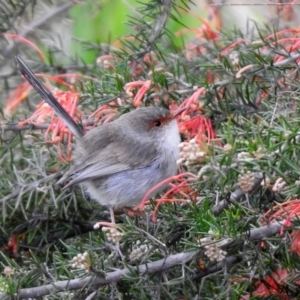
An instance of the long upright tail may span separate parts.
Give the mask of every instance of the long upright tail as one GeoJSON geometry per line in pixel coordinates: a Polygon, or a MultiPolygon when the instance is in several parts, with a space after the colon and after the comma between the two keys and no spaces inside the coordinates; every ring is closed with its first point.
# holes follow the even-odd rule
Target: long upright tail
{"type": "Polygon", "coordinates": [[[64,108],[57,100],[53,95],[45,86],[35,75],[29,67],[28,67],[20,56],[16,56],[15,58],[17,66],[20,71],[27,80],[32,86],[55,112],[61,118],[72,133],[78,138],[83,137],[84,133],[82,129],[72,118],[64,108]]]}

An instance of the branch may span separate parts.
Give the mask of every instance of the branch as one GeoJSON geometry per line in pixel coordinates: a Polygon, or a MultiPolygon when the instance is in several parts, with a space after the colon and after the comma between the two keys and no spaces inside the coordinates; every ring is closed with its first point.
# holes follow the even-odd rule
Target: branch
{"type": "MultiPolygon", "coordinates": [[[[279,62],[274,63],[273,66],[274,67],[280,67],[289,63],[296,60],[296,59],[300,58],[300,53],[296,53],[298,54],[292,55],[289,57],[279,62]]],[[[266,66],[269,67],[269,65],[266,66]]]]}
{"type": "Polygon", "coordinates": [[[0,123],[0,132],[9,131],[14,131],[31,130],[44,130],[48,129],[49,125],[50,124],[35,124],[37,125],[31,124],[23,125],[21,126],[16,124],[6,125],[1,125],[0,123]]]}
{"type": "MultiPolygon", "coordinates": [[[[243,243],[248,240],[260,240],[266,237],[272,236],[279,233],[280,229],[284,226],[284,221],[276,222],[257,228],[251,230],[243,236],[236,239],[226,244],[221,247],[223,249],[236,244],[243,243]]],[[[217,272],[223,269],[225,265],[229,266],[232,264],[236,264],[242,260],[242,255],[231,256],[227,257],[223,260],[207,268],[206,270],[200,271],[192,275],[192,280],[199,280],[206,276],[217,272]]]]}
{"type": "MultiPolygon", "coordinates": [[[[17,298],[20,299],[37,298],[54,293],[69,290],[73,290],[80,289],[86,286],[99,286],[117,282],[121,280],[122,278],[131,274],[135,267],[129,267],[131,268],[120,269],[116,271],[107,273],[106,273],[104,278],[94,276],[90,276],[80,279],[69,280],[61,281],[57,281],[50,284],[38,287],[20,289],[17,294],[17,298]]],[[[196,251],[192,251],[190,252],[177,254],[168,256],[167,258],[146,264],[141,265],[136,268],[136,272],[141,276],[148,274],[152,274],[156,272],[160,272],[172,267],[191,261],[196,253],[196,251]]],[[[1,298],[7,295],[3,293],[0,293],[0,298],[1,298]]]]}
{"type": "MultiPolygon", "coordinates": [[[[225,209],[227,209],[232,202],[233,201],[238,202],[246,193],[240,189],[238,189],[231,193],[231,194],[228,200],[226,199],[223,200],[213,206],[212,211],[215,216],[217,216],[221,214],[225,209]]],[[[253,189],[256,189],[260,184],[263,179],[264,178],[256,178],[253,185],[253,189]]]]}
{"type": "Polygon", "coordinates": [[[241,255],[236,255],[238,256],[230,256],[212,266],[209,267],[204,270],[203,270],[192,275],[191,279],[194,280],[199,280],[211,274],[213,274],[223,269],[225,264],[228,268],[231,264],[232,265],[241,261],[242,257],[241,255]]]}
{"type": "MultiPolygon", "coordinates": [[[[279,62],[277,62],[272,65],[263,65],[267,68],[274,67],[281,67],[290,63],[300,58],[300,53],[298,53],[296,54],[290,55],[289,57],[279,62]]],[[[233,78],[213,83],[210,87],[210,89],[214,89],[220,86],[224,86],[231,83],[236,82],[234,81],[238,78],[234,77],[238,74],[241,74],[241,73],[238,72],[233,78]]],[[[261,68],[257,68],[259,69],[255,71],[252,71],[253,74],[257,73],[261,71],[261,68]]],[[[246,67],[242,69],[244,69],[248,67],[247,65],[246,67]]],[[[247,73],[242,73],[242,74],[246,74],[247,73]]],[[[254,65],[250,65],[248,66],[252,66],[254,65]]],[[[252,69],[251,67],[250,71],[252,69]]]]}
{"type": "MultiPolygon", "coordinates": [[[[141,265],[136,267],[132,266],[128,268],[117,270],[113,272],[106,273],[104,277],[89,276],[82,279],[77,279],[62,281],[57,281],[50,284],[38,287],[20,289],[17,294],[18,299],[35,298],[41,297],[46,295],[63,291],[80,289],[86,286],[99,286],[118,282],[124,277],[129,276],[134,269],[141,276],[148,274],[152,274],[156,272],[161,272],[169,268],[189,262],[193,259],[197,252],[198,251],[189,251],[191,252],[182,253],[168,256],[167,258],[146,264],[141,265]]],[[[244,233],[241,237],[223,246],[224,247],[237,243],[244,242],[245,240],[259,240],[265,237],[271,236],[278,233],[283,225],[284,221],[279,222],[275,222],[259,228],[256,228],[244,233]]],[[[205,274],[216,272],[222,268],[226,262],[231,264],[239,261],[239,256],[232,256],[234,257],[229,257],[223,261],[209,268],[205,274]]],[[[193,276],[194,279],[198,279],[205,276],[203,272],[199,272],[193,276]]],[[[0,292],[0,297],[8,296],[5,294],[0,292]]]]}
{"type": "MultiPolygon", "coordinates": [[[[45,246],[49,247],[55,245],[55,243],[84,234],[90,232],[95,231],[94,225],[98,223],[97,221],[93,221],[89,222],[80,221],[74,222],[76,221],[59,220],[57,221],[61,221],[62,225],[65,224],[64,230],[52,230],[49,232],[47,228],[43,233],[43,234],[33,238],[27,245],[26,242],[22,242],[17,246],[23,250],[27,250],[31,249],[37,252],[37,251],[41,250],[45,246]]],[[[18,226],[14,231],[14,233],[20,233],[25,232],[31,227],[28,221],[27,223],[18,226]]],[[[40,220],[47,225],[47,221],[51,226],[51,220],[40,220]]]]}
{"type": "MultiPolygon", "coordinates": [[[[20,126],[20,125],[15,124],[5,125],[1,125],[0,123],[0,132],[7,131],[13,131],[32,130],[47,130],[50,124],[28,124],[20,126]]],[[[95,122],[91,121],[84,121],[86,122],[78,123],[78,125],[89,126],[94,126],[95,124],[95,122]]]]}
{"type": "Polygon", "coordinates": [[[148,40],[146,50],[146,52],[150,52],[152,47],[156,40],[160,35],[169,17],[172,6],[172,1],[170,0],[167,0],[163,1],[163,9],[161,13],[159,14],[157,19],[155,28],[153,28],[151,35],[148,40]]]}
{"type": "MultiPolygon", "coordinates": [[[[65,3],[49,12],[48,14],[44,15],[39,19],[33,22],[26,26],[25,25],[26,29],[22,31],[19,35],[22,37],[26,37],[27,36],[33,31],[37,28],[41,26],[53,18],[58,16],[68,10],[74,5],[76,4],[76,1],[67,1],[69,2],[65,3]]],[[[14,50],[18,43],[18,41],[15,41],[15,43],[11,45],[6,47],[2,52],[2,55],[6,58],[10,57],[14,54],[14,50]]],[[[7,60],[4,60],[4,61],[0,66],[3,66],[7,60]]]]}

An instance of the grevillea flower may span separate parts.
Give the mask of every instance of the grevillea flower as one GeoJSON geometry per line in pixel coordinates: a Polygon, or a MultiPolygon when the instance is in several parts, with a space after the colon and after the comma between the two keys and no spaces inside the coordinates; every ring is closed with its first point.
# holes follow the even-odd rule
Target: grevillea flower
{"type": "Polygon", "coordinates": [[[181,114],[182,115],[178,118],[179,122],[179,127],[180,133],[184,134],[187,140],[195,139],[199,144],[204,143],[208,143],[213,140],[217,138],[217,137],[214,131],[212,123],[210,119],[203,115],[203,109],[200,101],[199,100],[200,97],[205,95],[205,88],[202,87],[197,89],[190,97],[183,101],[183,103],[179,106],[188,108],[181,114]],[[195,115],[192,117],[189,115],[195,115]]]}
{"type": "MultiPolygon", "coordinates": [[[[159,189],[167,184],[169,184],[171,188],[159,199],[156,201],[156,205],[152,217],[152,221],[155,223],[157,219],[157,214],[159,207],[162,203],[185,203],[191,199],[191,195],[194,193],[190,187],[190,182],[197,180],[197,176],[191,173],[187,172],[186,173],[182,173],[171,177],[164,180],[149,190],[143,198],[140,204],[135,208],[138,210],[143,210],[144,206],[150,203],[149,198],[154,191],[159,189]],[[175,194],[181,197],[182,198],[175,198],[175,194]],[[176,184],[173,183],[176,182],[176,184]]],[[[196,194],[193,195],[196,197],[196,194]]]]}
{"type": "MultiPolygon", "coordinates": [[[[294,0],[291,0],[293,1],[290,1],[284,5],[279,5],[275,6],[276,10],[276,13],[279,18],[280,19],[288,22],[295,21],[297,17],[297,14],[294,10],[294,8],[292,4],[294,4],[298,1],[294,0]]],[[[278,1],[279,3],[283,3],[283,1],[278,1]]]]}
{"type": "Polygon", "coordinates": [[[202,26],[203,27],[191,29],[196,33],[198,39],[205,38],[208,40],[213,40],[219,37],[219,33],[216,31],[221,29],[222,25],[221,16],[219,12],[219,10],[216,6],[213,10],[209,7],[211,15],[211,21],[202,18],[198,15],[194,13],[190,10],[184,9],[186,8],[181,7],[181,11],[190,15],[202,22],[202,26]]]}
{"type": "Polygon", "coordinates": [[[116,118],[118,114],[118,107],[125,105],[125,101],[121,98],[117,98],[117,99],[105,105],[101,106],[94,112],[88,117],[88,120],[93,120],[94,125],[95,124],[104,124],[109,122],[116,118]]]}
{"type": "MultiPolygon", "coordinates": [[[[281,299],[288,300],[291,298],[287,294],[287,281],[291,282],[292,281],[294,285],[299,285],[299,280],[295,280],[296,276],[293,278],[295,272],[291,272],[286,269],[278,269],[270,275],[265,277],[263,280],[258,280],[254,283],[256,287],[252,294],[254,296],[267,297],[271,297],[268,299],[272,299],[272,296],[277,296],[281,299]]],[[[245,295],[241,299],[250,299],[250,295],[245,295]]]]}
{"type": "MultiPolygon", "coordinates": [[[[294,51],[299,51],[300,45],[300,38],[296,37],[287,37],[289,38],[284,38],[276,41],[275,44],[278,45],[284,46],[285,49],[287,53],[296,52],[294,51]]],[[[278,54],[278,55],[275,56],[274,61],[275,62],[279,62],[287,58],[285,57],[287,56],[278,54]]],[[[296,62],[299,62],[300,60],[300,59],[297,59],[296,62]]]]}
{"type": "MultiPolygon", "coordinates": [[[[72,134],[65,125],[63,121],[59,119],[50,107],[44,102],[44,101],[37,105],[35,112],[27,119],[19,123],[20,127],[27,123],[32,124],[41,124],[46,122],[50,124],[45,132],[45,140],[50,143],[57,143],[58,147],[58,154],[62,161],[69,160],[71,159],[71,148],[72,134]],[[63,141],[67,141],[67,150],[63,152],[61,145],[63,141]]],[[[66,77],[72,81],[82,76],[78,74],[68,74],[61,74],[53,76],[42,74],[36,74],[37,77],[45,78],[49,81],[54,82],[67,88],[69,90],[65,91],[57,89],[52,92],[53,94],[69,114],[76,122],[80,122],[82,118],[82,112],[77,107],[79,100],[79,94],[75,87],[64,80],[66,77]]],[[[11,94],[7,100],[3,110],[6,115],[11,114],[29,94],[33,89],[29,83],[26,82],[19,85],[11,94]]],[[[8,38],[16,40],[29,46],[37,52],[43,61],[45,58],[42,52],[38,47],[28,40],[20,36],[7,33],[3,34],[8,38]]],[[[53,90],[52,86],[47,83],[49,90],[53,90]]],[[[93,78],[87,77],[89,79],[94,80],[93,78]]]]}
{"type": "Polygon", "coordinates": [[[300,230],[293,230],[291,233],[292,240],[290,248],[291,252],[296,253],[299,257],[300,255],[300,230]]]}
{"type": "Polygon", "coordinates": [[[278,204],[273,207],[265,213],[261,219],[262,223],[266,223],[266,221],[271,222],[289,219],[289,220],[296,217],[300,216],[300,200],[298,199],[293,199],[280,204],[278,204]]]}
{"type": "Polygon", "coordinates": [[[132,90],[136,88],[140,88],[136,94],[133,100],[133,106],[136,107],[140,106],[143,98],[145,94],[150,88],[152,84],[151,80],[146,80],[148,81],[136,81],[128,83],[124,86],[125,91],[128,95],[132,97],[133,95],[132,90]]]}
{"type": "Polygon", "coordinates": [[[228,46],[223,50],[222,50],[220,54],[223,56],[224,56],[238,45],[243,44],[245,44],[247,41],[244,39],[238,39],[238,40],[234,42],[228,46]]]}
{"type": "MultiPolygon", "coordinates": [[[[71,151],[72,133],[68,129],[63,121],[58,117],[56,115],[51,107],[44,101],[38,104],[35,111],[32,116],[18,124],[22,126],[25,124],[41,124],[49,121],[49,125],[45,133],[45,141],[49,143],[58,143],[58,152],[59,156],[62,161],[71,161],[71,151]],[[67,148],[67,152],[65,155],[62,149],[61,144],[65,139],[68,145],[67,148]]],[[[75,121],[78,122],[82,119],[82,113],[77,107],[79,100],[79,94],[75,91],[62,91],[57,89],[53,91],[53,95],[66,110],[75,121]]]]}
{"type": "MultiPolygon", "coordinates": [[[[7,100],[5,105],[4,108],[4,115],[10,115],[18,106],[28,95],[33,88],[31,86],[28,82],[23,82],[25,83],[20,84],[11,94],[7,100]]],[[[45,58],[45,57],[41,50],[33,43],[27,39],[21,36],[9,33],[3,33],[4,36],[9,39],[15,40],[24,44],[30,47],[36,51],[42,60],[46,59],[45,58]]]]}
{"type": "MultiPolygon", "coordinates": [[[[283,235],[284,227],[292,227],[292,218],[298,218],[300,215],[300,199],[293,199],[295,200],[290,200],[283,203],[275,206],[271,209],[266,212],[261,219],[261,223],[265,224],[268,222],[282,221],[283,225],[280,231],[280,235],[283,235]]],[[[300,256],[300,230],[293,230],[291,234],[292,240],[290,247],[290,250],[300,256]]]]}
{"type": "Polygon", "coordinates": [[[25,44],[29,46],[35,50],[38,54],[40,56],[41,60],[45,60],[45,57],[41,50],[33,43],[27,39],[21,36],[9,33],[3,33],[4,36],[10,39],[16,40],[25,44]]]}
{"type": "Polygon", "coordinates": [[[180,132],[189,138],[195,138],[198,143],[206,143],[211,141],[212,140],[217,138],[212,125],[211,120],[207,118],[203,115],[197,115],[189,120],[182,122],[179,124],[179,128],[180,132]]]}
{"type": "MultiPolygon", "coordinates": [[[[31,124],[39,124],[50,121],[49,126],[45,133],[45,141],[58,144],[58,151],[59,155],[62,160],[70,160],[71,156],[71,143],[72,135],[61,120],[57,118],[52,109],[43,101],[37,107],[33,115],[19,124],[21,126],[28,123],[31,124]],[[64,154],[61,147],[61,143],[65,138],[68,142],[67,155],[64,154]]],[[[81,76],[77,74],[62,74],[54,76],[36,74],[36,76],[46,78],[70,89],[67,91],[54,90],[53,94],[75,121],[80,121],[82,113],[77,107],[79,100],[79,95],[75,88],[70,84],[60,78],[69,78],[73,79],[81,76]]],[[[29,83],[26,82],[19,85],[11,94],[4,107],[4,114],[11,114],[18,106],[29,94],[33,89],[29,83]]],[[[30,46],[32,48],[37,52],[43,61],[45,58],[42,52],[38,47],[28,40],[20,36],[8,33],[3,34],[8,38],[16,40],[30,46]]]]}
{"type": "Polygon", "coordinates": [[[187,9],[181,7],[181,11],[188,14],[202,22],[202,26],[198,28],[186,29],[181,30],[175,33],[175,36],[179,36],[188,31],[194,32],[196,37],[195,41],[192,42],[186,45],[186,59],[190,59],[201,54],[205,54],[207,52],[207,48],[198,44],[205,40],[216,40],[219,36],[218,30],[222,29],[222,23],[220,15],[219,7],[212,8],[208,7],[210,11],[211,15],[211,21],[202,18],[198,15],[187,9]]]}
{"type": "Polygon", "coordinates": [[[23,82],[25,83],[20,84],[10,95],[8,99],[6,101],[3,111],[5,116],[7,116],[14,112],[22,101],[27,98],[28,94],[33,90],[32,86],[27,82],[23,82]]]}

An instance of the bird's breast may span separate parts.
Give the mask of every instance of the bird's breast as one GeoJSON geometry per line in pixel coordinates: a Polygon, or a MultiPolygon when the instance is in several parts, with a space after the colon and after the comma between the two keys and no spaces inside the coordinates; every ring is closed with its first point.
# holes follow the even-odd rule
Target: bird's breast
{"type": "Polygon", "coordinates": [[[176,120],[174,120],[168,124],[166,130],[165,129],[162,135],[162,138],[159,144],[160,151],[165,154],[165,159],[171,163],[174,162],[175,164],[179,157],[179,149],[180,137],[178,127],[176,120]]]}
{"type": "Polygon", "coordinates": [[[96,189],[92,188],[88,182],[85,185],[89,194],[102,205],[114,207],[134,206],[138,204],[149,190],[165,179],[177,174],[177,161],[179,157],[179,148],[180,138],[177,124],[175,120],[172,120],[168,125],[156,141],[157,151],[157,156],[147,165],[139,168],[123,171],[107,176],[102,177],[93,181],[96,189]]]}

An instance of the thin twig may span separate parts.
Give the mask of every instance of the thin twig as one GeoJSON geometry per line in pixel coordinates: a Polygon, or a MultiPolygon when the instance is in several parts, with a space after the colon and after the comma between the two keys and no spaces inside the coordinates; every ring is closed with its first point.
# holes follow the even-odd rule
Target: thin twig
{"type": "Polygon", "coordinates": [[[48,129],[48,128],[50,124],[35,124],[37,125],[31,124],[23,125],[21,126],[16,124],[6,125],[1,125],[0,123],[0,132],[7,131],[15,131],[32,130],[44,130],[48,129]]]}
{"type": "Polygon", "coordinates": [[[57,173],[49,175],[48,176],[41,179],[28,184],[22,186],[17,188],[11,193],[0,199],[0,203],[2,203],[11,199],[15,197],[19,196],[20,193],[24,193],[28,191],[33,190],[38,188],[40,184],[44,183],[44,182],[52,180],[57,177],[61,175],[60,171],[59,173],[58,171],[57,173]]]}
{"type": "MultiPolygon", "coordinates": [[[[265,65],[266,68],[273,67],[281,67],[288,64],[289,63],[294,61],[299,58],[300,58],[300,53],[298,53],[293,55],[279,62],[277,62],[272,65],[265,65]]],[[[210,86],[210,89],[212,89],[229,84],[234,82],[236,78],[231,78],[233,79],[227,79],[222,81],[216,82],[210,86]]],[[[256,71],[251,71],[253,65],[248,65],[251,66],[250,70],[252,73],[253,74],[261,71],[261,67],[256,71]]],[[[249,66],[245,67],[246,68],[249,66]]]]}
{"type": "Polygon", "coordinates": [[[163,9],[161,13],[157,15],[159,16],[158,17],[156,21],[156,25],[153,29],[151,35],[148,40],[147,45],[146,52],[150,52],[152,49],[152,47],[156,40],[160,35],[165,25],[166,24],[170,14],[172,6],[172,0],[167,0],[163,1],[163,9]]]}
{"type": "MultiPolygon", "coordinates": [[[[50,247],[50,245],[55,245],[57,242],[78,236],[79,235],[94,231],[95,231],[94,226],[97,222],[95,221],[87,222],[83,222],[77,221],[79,222],[69,222],[69,226],[64,227],[63,230],[56,230],[58,231],[53,230],[50,232],[43,232],[43,235],[35,237],[29,244],[23,243],[25,242],[19,244],[19,248],[27,250],[30,249],[36,251],[42,250],[44,246],[50,247]]],[[[27,229],[26,224],[22,224],[24,229],[27,229]]],[[[67,221],[60,220],[67,225],[67,221]]],[[[44,220],[44,222],[50,221],[52,220],[44,220]]]]}
{"type": "Polygon", "coordinates": [[[242,257],[241,255],[237,255],[235,256],[231,256],[227,257],[223,260],[209,267],[204,270],[200,271],[190,277],[194,280],[199,280],[211,274],[213,274],[217,272],[222,270],[226,264],[227,267],[240,261],[241,261],[242,257]]]}
{"type": "MultiPolygon", "coordinates": [[[[133,270],[137,270],[135,271],[142,276],[146,274],[152,274],[157,272],[161,272],[169,268],[191,261],[196,253],[196,251],[192,251],[190,252],[177,254],[168,256],[167,258],[161,259],[157,261],[141,265],[137,267],[133,267],[122,269],[117,270],[113,272],[106,273],[104,277],[90,276],[80,279],[69,280],[61,281],[54,282],[54,283],[38,287],[20,289],[17,294],[17,299],[38,298],[47,295],[68,290],[73,290],[80,289],[86,286],[99,286],[117,282],[121,280],[122,278],[131,274],[133,270]]],[[[5,296],[5,293],[0,293],[0,298],[5,296]]]]}
{"type": "MultiPolygon", "coordinates": [[[[68,2],[61,5],[50,11],[48,14],[44,15],[39,19],[34,21],[28,25],[25,25],[26,29],[22,31],[19,35],[19,36],[24,37],[28,36],[30,33],[41,26],[46,23],[53,18],[56,17],[70,9],[72,6],[76,4],[76,1],[68,1],[68,2]]],[[[17,46],[18,42],[19,41],[15,41],[15,43],[6,47],[2,52],[2,55],[6,58],[11,57],[14,53],[15,47],[17,46]]],[[[7,60],[3,60],[5,61],[0,65],[1,67],[5,64],[7,60]]]]}
{"type": "MultiPolygon", "coordinates": [[[[49,124],[35,124],[17,125],[18,124],[2,125],[0,123],[0,132],[3,131],[14,131],[33,130],[46,130],[51,125],[49,124]]],[[[92,121],[84,121],[82,123],[83,126],[93,126],[96,124],[92,121]]],[[[81,124],[81,122],[80,124],[78,123],[80,126],[81,124]]]]}
{"type": "MultiPolygon", "coordinates": [[[[216,216],[220,215],[224,210],[228,208],[230,204],[234,201],[234,202],[238,202],[246,193],[240,189],[238,189],[231,193],[231,194],[228,200],[226,199],[223,200],[218,202],[212,209],[213,214],[216,216]]],[[[256,178],[253,185],[253,189],[257,188],[260,184],[263,179],[264,178],[256,178]]]]}
{"type": "MultiPolygon", "coordinates": [[[[260,240],[266,237],[269,237],[277,234],[284,225],[285,220],[280,222],[276,222],[257,228],[251,230],[243,236],[236,239],[222,246],[222,248],[226,248],[229,245],[234,245],[239,243],[243,243],[248,240],[260,240]]],[[[212,266],[207,268],[206,270],[200,271],[193,275],[192,274],[192,279],[199,280],[206,276],[217,272],[221,270],[227,264],[233,264],[239,262],[243,258],[239,255],[231,256],[224,259],[223,261],[219,262],[212,266]]]]}
{"type": "Polygon", "coordinates": [[[297,6],[295,5],[300,5],[300,4],[296,3],[242,3],[236,2],[238,3],[215,3],[209,4],[207,5],[211,7],[222,6],[281,6],[292,5],[297,6]]]}

